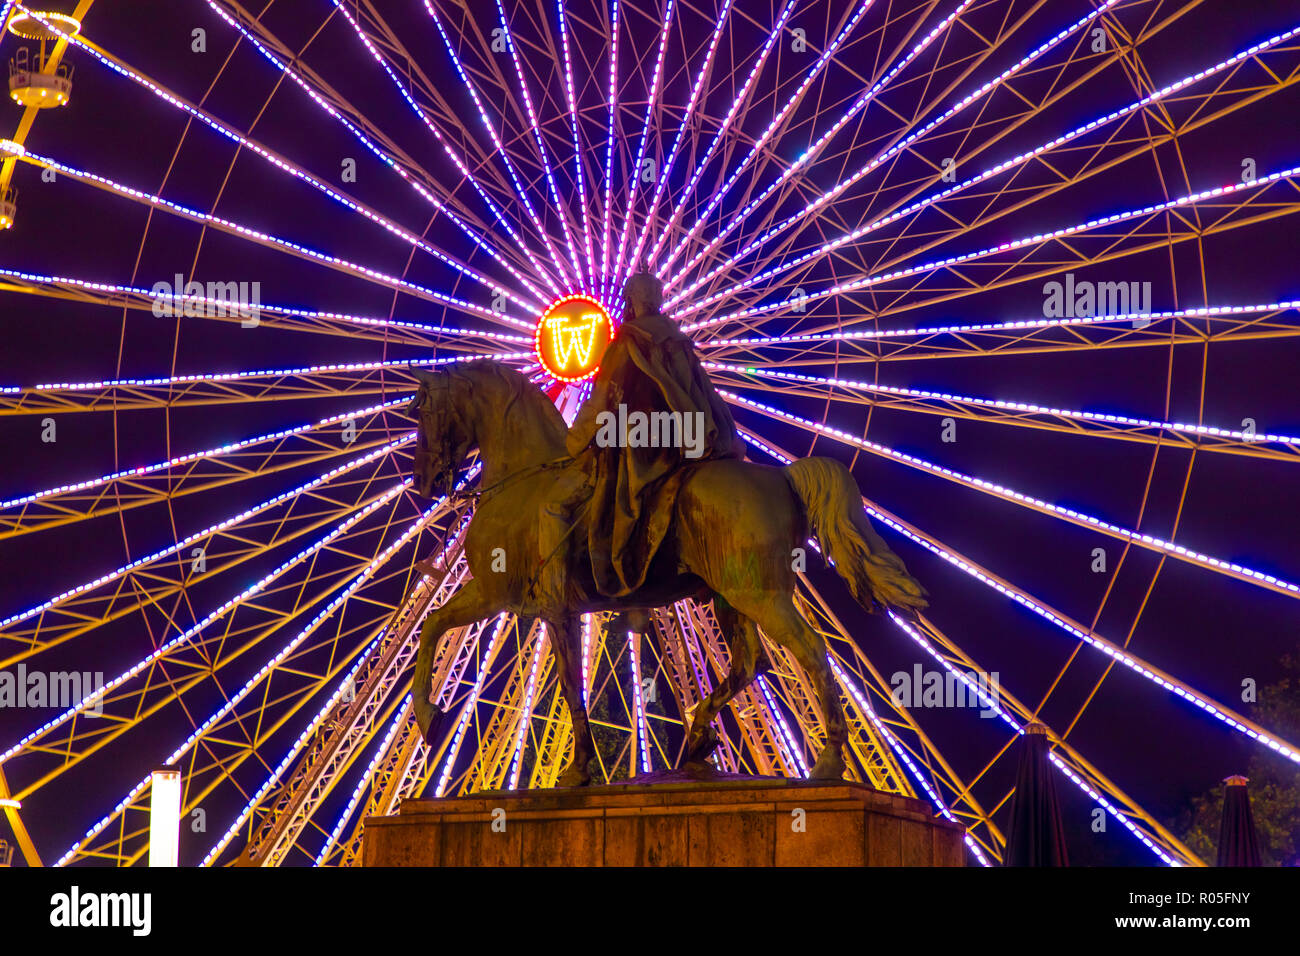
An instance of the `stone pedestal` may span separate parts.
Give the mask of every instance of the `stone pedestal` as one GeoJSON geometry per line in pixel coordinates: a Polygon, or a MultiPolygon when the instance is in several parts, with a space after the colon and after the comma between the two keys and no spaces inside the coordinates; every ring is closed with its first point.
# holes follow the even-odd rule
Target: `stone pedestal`
{"type": "Polygon", "coordinates": [[[467,797],[405,801],[396,816],[367,818],[362,859],[367,866],[964,866],[963,828],[935,817],[923,801],[881,792],[859,784],[755,778],[707,782],[629,783],[580,789],[486,793],[467,797]]]}

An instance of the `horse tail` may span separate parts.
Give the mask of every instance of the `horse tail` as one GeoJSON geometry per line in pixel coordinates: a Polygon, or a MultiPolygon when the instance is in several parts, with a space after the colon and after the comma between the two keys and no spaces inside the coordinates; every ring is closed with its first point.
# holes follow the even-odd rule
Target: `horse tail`
{"type": "Polygon", "coordinates": [[[838,461],[823,457],[811,457],[795,461],[784,468],[784,474],[802,504],[814,532],[819,539],[825,555],[861,605],[871,611],[875,605],[911,610],[927,607],[926,590],[907,571],[902,561],[875,532],[861,502],[860,492],[848,469],[838,461]]]}

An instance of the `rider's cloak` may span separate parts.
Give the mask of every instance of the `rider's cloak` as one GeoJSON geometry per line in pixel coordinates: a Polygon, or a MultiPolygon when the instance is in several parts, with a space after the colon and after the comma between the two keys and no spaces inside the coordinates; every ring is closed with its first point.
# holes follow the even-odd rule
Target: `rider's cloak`
{"type": "Polygon", "coordinates": [[[567,451],[589,469],[594,492],[585,522],[594,580],[601,595],[624,597],[643,585],[652,559],[671,526],[674,499],[689,465],[716,458],[744,458],[744,448],[729,410],[714,388],[691,343],[672,320],[653,312],[623,323],[602,358],[590,398],[584,403],[567,437],[567,451]],[[701,413],[690,422],[692,445],[648,445],[664,433],[651,426],[652,434],[636,433],[637,411],[647,416],[638,420],[663,424],[667,419],[649,417],[655,413],[680,413],[681,419],[701,413]]]}

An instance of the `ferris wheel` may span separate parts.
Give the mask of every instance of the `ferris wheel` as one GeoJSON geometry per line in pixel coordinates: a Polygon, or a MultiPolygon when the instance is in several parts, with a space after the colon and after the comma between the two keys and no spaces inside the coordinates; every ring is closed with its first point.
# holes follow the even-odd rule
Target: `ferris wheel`
{"type": "MultiPolygon", "coordinates": [[[[918,620],[860,615],[810,556],[797,603],[825,642],[849,723],[849,777],[920,801],[964,828],[971,863],[999,863],[1019,737],[1043,724],[1060,782],[1156,864],[1203,864],[1143,801],[1160,780],[1108,770],[1131,737],[1161,742],[1140,716],[1115,735],[1117,700],[1166,706],[1174,741],[1237,735],[1300,765],[1300,750],[1184,670],[1168,591],[1293,616],[1300,575],[1260,526],[1206,519],[1203,480],[1269,488],[1291,474],[1300,442],[1264,404],[1245,420],[1223,391],[1249,357],[1288,347],[1300,329],[1285,273],[1239,250],[1269,243],[1300,205],[1297,153],[1238,139],[1293,98],[1300,71],[1300,21],[1210,37],[1198,0],[320,0],[141,4],[154,44],[98,4],[0,2],[12,101],[0,145],[0,284],[6,330],[44,315],[29,366],[53,371],[0,389],[15,482],[0,503],[0,546],[15,585],[0,608],[0,672],[45,675],[41,703],[0,711],[0,800],[27,863],[140,865],[147,859],[153,770],[174,768],[183,779],[181,857],[184,864],[357,865],[366,817],[393,813],[404,798],[554,786],[573,746],[545,629],[505,615],[450,632],[436,652],[433,688],[449,725],[431,744],[417,730],[407,689],[421,621],[466,581],[464,500],[416,496],[410,369],[492,358],[526,372],[571,420],[620,316],[622,281],[645,265],[664,281],[668,311],[694,339],[757,462],[831,454],[852,467],[871,519],[933,596],[918,620]],[[913,669],[969,702],[935,711],[893,679],[913,669]]],[[[605,782],[676,766],[690,714],[729,670],[714,608],[688,600],[653,610],[645,635],[610,632],[602,615],[583,620],[584,680],[605,782]]],[[[815,693],[796,660],[770,644],[771,666],[716,719],[718,768],[735,773],[804,777],[826,736],[815,693]]]]}

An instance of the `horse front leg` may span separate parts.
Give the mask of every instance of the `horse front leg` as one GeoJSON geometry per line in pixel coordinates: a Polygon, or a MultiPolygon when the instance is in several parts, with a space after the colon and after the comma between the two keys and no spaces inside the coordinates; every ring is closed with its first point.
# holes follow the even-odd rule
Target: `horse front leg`
{"type": "Polygon", "coordinates": [[[572,761],[561,773],[557,781],[557,787],[575,787],[588,785],[591,780],[591,766],[595,757],[595,747],[591,732],[583,693],[581,629],[577,615],[570,615],[561,623],[547,621],[551,635],[551,644],[559,674],[561,691],[569,710],[574,742],[574,755],[572,761]]]}
{"type": "Polygon", "coordinates": [[[500,610],[483,594],[478,579],[466,583],[444,604],[430,613],[423,625],[412,683],[413,712],[425,742],[433,746],[443,714],[430,700],[433,690],[431,682],[433,661],[439,640],[447,630],[468,625],[483,619],[500,610]]]}

